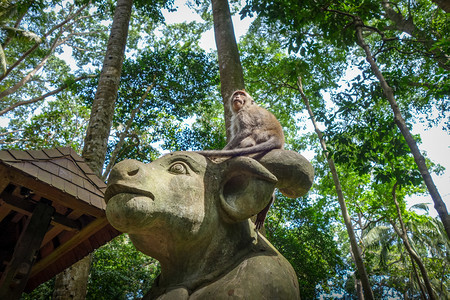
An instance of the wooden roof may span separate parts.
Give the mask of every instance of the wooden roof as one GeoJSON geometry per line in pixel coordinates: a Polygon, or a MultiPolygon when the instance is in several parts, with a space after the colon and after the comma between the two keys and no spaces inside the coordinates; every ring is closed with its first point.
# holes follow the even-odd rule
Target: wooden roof
{"type": "Polygon", "coordinates": [[[34,150],[21,151],[17,150],[0,150],[0,277],[11,259],[16,244],[26,221],[32,214],[38,202],[51,203],[55,210],[51,223],[44,237],[25,290],[30,291],[40,284],[48,280],[119,234],[108,222],[105,215],[106,206],[103,198],[106,187],[105,183],[99,179],[78,154],[72,148],[58,148],[54,149],[34,150]]]}

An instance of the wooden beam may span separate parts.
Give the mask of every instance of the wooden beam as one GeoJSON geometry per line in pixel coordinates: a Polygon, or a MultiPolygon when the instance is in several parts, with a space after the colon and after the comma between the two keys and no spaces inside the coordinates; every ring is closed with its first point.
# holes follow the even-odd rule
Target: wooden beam
{"type": "Polygon", "coordinates": [[[39,261],[33,266],[32,271],[30,276],[32,277],[47,267],[51,263],[60,259],[63,255],[72,250],[78,245],[97,232],[102,229],[109,224],[108,220],[104,216],[103,218],[99,218],[93,221],[85,227],[77,234],[68,241],[57,248],[49,255],[39,261]]]}
{"type": "Polygon", "coordinates": [[[6,175],[6,166],[5,166],[2,164],[0,164],[0,193],[8,186],[9,182],[10,182],[8,177],[6,175]]]}
{"type": "Polygon", "coordinates": [[[39,201],[32,215],[28,220],[28,223],[21,235],[16,245],[12,259],[6,268],[0,280],[0,299],[19,299],[24,289],[30,274],[30,272],[41,244],[44,236],[47,231],[54,209],[51,205],[39,201]]]}
{"type": "MultiPolygon", "coordinates": [[[[31,215],[34,209],[35,205],[25,199],[9,194],[5,193],[1,193],[0,198],[8,204],[14,207],[13,209],[23,214],[31,215]]],[[[52,224],[62,226],[65,230],[72,231],[79,231],[81,228],[81,224],[75,220],[70,219],[58,213],[53,213],[52,224]]]]}
{"type": "Polygon", "coordinates": [[[81,225],[78,221],[70,219],[60,214],[56,213],[55,213],[53,218],[52,220],[52,224],[62,226],[65,230],[72,231],[78,231],[81,229],[81,225]]]}
{"type": "Polygon", "coordinates": [[[0,222],[11,212],[12,208],[12,207],[5,202],[0,199],[0,222]]]}
{"type": "MultiPolygon", "coordinates": [[[[49,230],[45,236],[41,246],[43,246],[53,239],[55,237],[64,230],[68,230],[66,228],[60,225],[56,224],[55,224],[53,228],[49,230]]],[[[83,213],[80,211],[72,211],[67,217],[74,220],[78,219],[83,213]]]]}
{"type": "Polygon", "coordinates": [[[4,192],[0,194],[0,199],[1,199],[6,203],[12,207],[12,209],[28,216],[31,216],[36,206],[32,204],[27,201],[20,198],[4,192]]]}
{"type": "Polygon", "coordinates": [[[42,242],[41,247],[42,247],[52,240],[54,238],[64,230],[65,229],[61,226],[56,225],[47,232],[42,242]]]}

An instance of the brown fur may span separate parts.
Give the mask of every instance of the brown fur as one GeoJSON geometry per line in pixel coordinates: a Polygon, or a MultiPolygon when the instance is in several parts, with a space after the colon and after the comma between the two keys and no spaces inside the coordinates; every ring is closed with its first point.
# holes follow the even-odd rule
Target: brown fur
{"type": "Polygon", "coordinates": [[[284,145],[284,135],[281,125],[274,115],[265,109],[255,104],[253,98],[246,92],[242,90],[238,90],[233,93],[229,100],[232,113],[231,122],[231,138],[229,143],[225,146],[223,150],[212,150],[196,151],[200,154],[211,157],[236,156],[269,151],[275,149],[283,149],[284,145]]]}
{"type": "MultiPolygon", "coordinates": [[[[231,138],[229,143],[225,146],[223,150],[211,150],[197,151],[197,153],[210,157],[236,156],[269,151],[275,149],[284,149],[284,135],[281,124],[272,113],[261,107],[255,104],[253,99],[245,90],[237,90],[231,96],[229,102],[232,113],[231,122],[231,138]]],[[[268,204],[257,216],[255,223],[257,229],[262,227],[268,211],[275,198],[275,192],[271,198],[268,204]]]]}

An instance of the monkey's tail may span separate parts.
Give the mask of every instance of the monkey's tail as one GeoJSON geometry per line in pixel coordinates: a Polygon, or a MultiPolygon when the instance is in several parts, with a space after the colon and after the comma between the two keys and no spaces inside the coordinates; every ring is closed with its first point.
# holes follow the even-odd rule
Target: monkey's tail
{"type": "Polygon", "coordinates": [[[271,137],[270,139],[264,142],[251,147],[243,148],[239,148],[227,150],[208,150],[194,151],[197,153],[207,157],[230,157],[244,155],[252,154],[262,152],[266,152],[275,149],[282,149],[283,145],[280,145],[274,137],[271,137]]]}

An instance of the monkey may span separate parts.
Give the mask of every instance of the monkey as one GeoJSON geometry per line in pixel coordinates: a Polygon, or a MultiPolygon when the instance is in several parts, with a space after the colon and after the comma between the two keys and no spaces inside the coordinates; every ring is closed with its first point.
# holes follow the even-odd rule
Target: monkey
{"type": "MultiPolygon", "coordinates": [[[[229,99],[230,108],[232,113],[230,130],[231,136],[229,143],[221,150],[213,150],[195,151],[198,153],[208,157],[237,156],[269,151],[275,149],[283,149],[285,140],[281,124],[273,114],[267,110],[255,104],[254,99],[244,90],[236,90],[229,99]]],[[[258,214],[255,223],[257,231],[263,226],[266,216],[270,207],[275,200],[275,193],[273,193],[270,201],[266,207],[258,214]]]]}
{"type": "Polygon", "coordinates": [[[229,99],[230,108],[232,113],[230,130],[231,134],[229,143],[221,150],[211,150],[195,151],[198,153],[208,157],[221,157],[245,155],[261,152],[266,152],[275,149],[284,149],[284,135],[281,124],[272,113],[256,104],[251,96],[244,90],[236,90],[229,99]]]}

